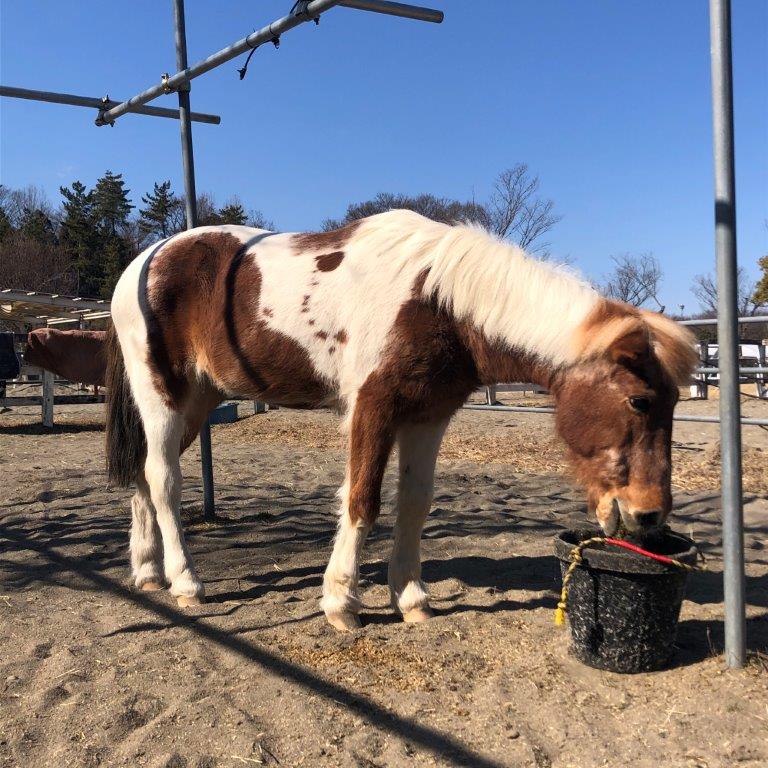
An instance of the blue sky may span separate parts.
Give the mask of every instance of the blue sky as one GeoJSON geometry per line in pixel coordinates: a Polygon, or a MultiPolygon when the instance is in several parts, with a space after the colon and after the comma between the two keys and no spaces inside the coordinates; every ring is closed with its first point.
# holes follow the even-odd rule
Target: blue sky
{"type": "MultiPolygon", "coordinates": [[[[387,191],[485,199],[499,170],[519,162],[528,163],[563,218],[549,237],[554,255],[568,257],[587,275],[596,279],[610,269],[610,254],[653,251],[666,272],[661,299],[670,306],[697,307],[688,289],[694,275],[713,267],[711,123],[708,15],[705,0],[476,1],[434,0],[447,16],[443,25],[424,24],[341,8],[328,13],[317,28],[307,25],[284,36],[279,52],[267,46],[253,56],[245,82],[237,79],[241,58],[193,82],[192,101],[194,109],[222,114],[221,126],[194,125],[198,189],[212,191],[221,204],[234,193],[287,230],[316,228],[324,218],[342,214],[347,204],[387,191]]],[[[174,70],[171,3],[151,0],[120,1],[0,0],[0,83],[124,99],[156,82],[161,73],[174,70]]],[[[79,179],[90,185],[106,169],[123,172],[136,201],[155,181],[168,178],[182,191],[177,123],[154,118],[126,116],[113,128],[94,128],[89,110],[4,99],[0,101],[0,181],[10,187],[38,184],[58,203],[58,186],[79,179]]],[[[761,0],[734,2],[734,71],[736,98],[737,178],[740,261],[756,276],[756,259],[768,251],[768,6],[761,0]]],[[[288,11],[293,0],[186,0],[189,61],[198,60],[288,11]]],[[[173,96],[155,102],[173,106],[173,96]]]]}

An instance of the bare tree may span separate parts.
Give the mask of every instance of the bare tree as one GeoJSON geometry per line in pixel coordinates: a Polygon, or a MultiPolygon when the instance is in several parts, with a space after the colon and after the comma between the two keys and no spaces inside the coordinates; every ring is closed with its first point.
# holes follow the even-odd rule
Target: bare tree
{"type": "Polygon", "coordinates": [[[479,224],[502,238],[515,242],[530,253],[541,258],[548,258],[548,244],[540,239],[562,218],[554,212],[554,201],[538,197],[540,182],[538,176],[531,176],[526,164],[519,164],[501,172],[497,178],[489,202],[483,203],[442,198],[429,193],[414,195],[379,193],[372,199],[349,205],[344,218],[324,220],[322,227],[324,231],[332,230],[352,221],[394,209],[403,208],[413,210],[433,220],[453,224],[459,222],[479,224]]]}
{"type": "Polygon", "coordinates": [[[32,291],[67,294],[77,293],[77,275],[69,256],[61,246],[55,244],[36,241],[16,231],[0,244],[0,273],[4,287],[32,291]]]}
{"type": "MultiPolygon", "coordinates": [[[[737,268],[737,305],[739,316],[749,316],[757,314],[761,306],[757,292],[757,282],[751,280],[741,266],[737,268]]],[[[717,298],[718,294],[716,279],[712,273],[702,275],[696,275],[691,290],[700,302],[703,312],[713,316],[717,314],[717,298]]]]}
{"type": "Polygon", "coordinates": [[[615,265],[613,272],[605,278],[602,288],[603,293],[610,298],[625,302],[638,307],[642,306],[652,299],[663,313],[665,307],[658,301],[658,292],[663,274],[659,262],[651,252],[638,255],[625,254],[611,257],[615,265]]]}
{"type": "Polygon", "coordinates": [[[18,189],[13,189],[0,185],[0,205],[7,215],[13,228],[18,228],[26,216],[35,211],[39,211],[54,221],[55,213],[43,189],[33,185],[18,189]]]}
{"type": "Polygon", "coordinates": [[[527,164],[518,164],[503,171],[497,177],[489,202],[483,207],[487,215],[489,229],[501,237],[515,241],[520,247],[540,256],[547,256],[549,243],[543,242],[539,239],[563,218],[555,213],[553,200],[538,198],[540,181],[538,176],[531,176],[527,164]]]}

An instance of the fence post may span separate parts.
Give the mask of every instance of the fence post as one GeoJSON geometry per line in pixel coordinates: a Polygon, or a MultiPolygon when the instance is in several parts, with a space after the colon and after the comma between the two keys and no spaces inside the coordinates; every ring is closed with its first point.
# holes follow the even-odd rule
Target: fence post
{"type": "MultiPolygon", "coordinates": [[[[757,396],[762,399],[768,399],[768,387],[766,384],[766,373],[758,373],[756,376],[756,380],[757,396]]],[[[764,339],[759,343],[757,344],[758,354],[758,366],[762,368],[766,367],[766,362],[768,359],[767,349],[768,351],[768,339],[764,339]]]]}
{"type": "MultiPolygon", "coordinates": [[[[691,397],[704,400],[708,399],[708,387],[707,378],[708,374],[704,373],[696,373],[694,376],[694,382],[690,388],[690,393],[691,397]]],[[[708,367],[709,363],[709,341],[698,341],[700,364],[701,367],[708,367]]]]}
{"type": "Polygon", "coordinates": [[[51,428],[54,426],[54,374],[47,370],[41,368],[42,376],[42,422],[44,427],[51,428]]]}

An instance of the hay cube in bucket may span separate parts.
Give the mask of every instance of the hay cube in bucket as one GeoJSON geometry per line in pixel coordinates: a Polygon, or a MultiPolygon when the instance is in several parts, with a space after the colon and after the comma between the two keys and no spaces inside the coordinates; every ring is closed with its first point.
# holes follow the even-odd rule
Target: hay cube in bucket
{"type": "MultiPolygon", "coordinates": [[[[581,553],[582,561],[573,572],[568,586],[567,611],[572,637],[571,654],[591,667],[624,673],[646,672],[660,669],[668,665],[673,655],[678,621],[688,574],[687,569],[663,563],[632,552],[598,543],[584,548],[581,553]]],[[[695,543],[682,535],[666,531],[644,545],[653,553],[672,558],[686,565],[695,566],[698,553],[695,543]]],[[[601,533],[593,528],[562,532],[554,541],[555,553],[561,564],[563,577],[572,561],[572,552],[579,543],[601,533]]]]}

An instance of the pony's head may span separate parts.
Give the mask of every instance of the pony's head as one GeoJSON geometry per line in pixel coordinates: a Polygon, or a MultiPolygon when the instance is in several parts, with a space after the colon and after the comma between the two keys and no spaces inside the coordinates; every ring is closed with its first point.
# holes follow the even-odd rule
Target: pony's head
{"type": "Polygon", "coordinates": [[[557,403],[557,428],[567,447],[569,456],[577,478],[587,489],[590,508],[607,534],[614,534],[621,519],[629,532],[644,533],[664,524],[671,508],[671,443],[673,411],[679,396],[679,386],[687,382],[697,362],[693,336],[688,330],[663,316],[607,300],[601,302],[575,335],[575,362],[563,369],[553,387],[557,403]]]}

